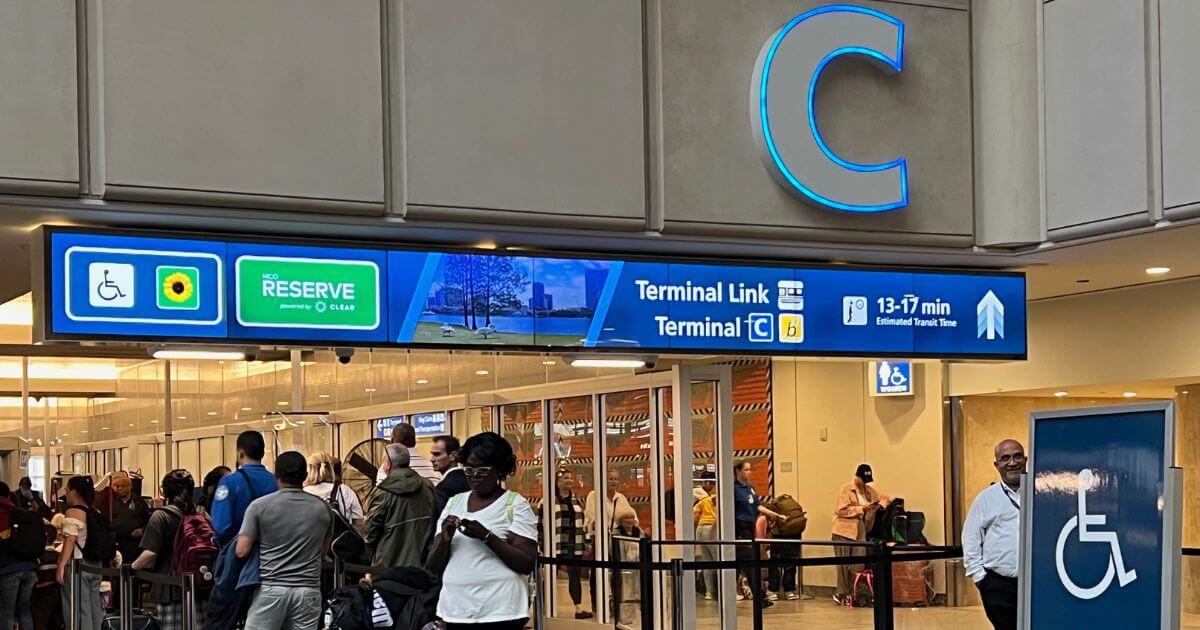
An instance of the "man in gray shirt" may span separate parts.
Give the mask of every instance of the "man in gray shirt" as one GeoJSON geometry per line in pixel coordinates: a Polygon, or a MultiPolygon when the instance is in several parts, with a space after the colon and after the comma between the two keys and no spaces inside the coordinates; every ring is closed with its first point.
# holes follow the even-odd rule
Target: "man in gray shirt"
{"type": "Polygon", "coordinates": [[[322,605],[320,589],[321,560],[329,546],[332,530],[332,518],[325,502],[301,489],[307,474],[307,465],[303,454],[292,451],[283,453],[275,461],[275,475],[280,491],[256,500],[247,508],[237,542],[236,552],[239,558],[249,557],[257,544],[259,549],[261,586],[253,598],[244,630],[278,630],[285,627],[307,630],[318,628],[322,605]]]}

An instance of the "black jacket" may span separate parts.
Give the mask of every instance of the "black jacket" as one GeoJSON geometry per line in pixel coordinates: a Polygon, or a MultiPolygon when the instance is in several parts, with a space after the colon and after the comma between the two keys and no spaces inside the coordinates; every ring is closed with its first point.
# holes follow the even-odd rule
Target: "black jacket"
{"type": "Polygon", "coordinates": [[[452,496],[471,490],[465,472],[460,468],[456,468],[447,472],[443,477],[442,481],[435,486],[435,500],[430,527],[427,533],[422,555],[427,557],[433,538],[437,532],[440,515],[452,496]]]}

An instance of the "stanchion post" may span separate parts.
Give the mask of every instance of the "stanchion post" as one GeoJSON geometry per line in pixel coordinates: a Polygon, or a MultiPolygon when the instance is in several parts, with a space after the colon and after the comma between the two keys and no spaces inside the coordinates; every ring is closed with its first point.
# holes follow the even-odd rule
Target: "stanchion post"
{"type": "Polygon", "coordinates": [[[673,607],[672,624],[676,630],[684,630],[682,622],[684,613],[683,582],[684,578],[683,563],[683,559],[678,558],[671,560],[671,572],[673,585],[672,592],[673,607]]]}
{"type": "Polygon", "coordinates": [[[653,591],[653,574],[651,566],[652,560],[651,545],[648,539],[642,538],[639,542],[639,551],[640,601],[639,605],[641,620],[641,626],[643,630],[654,630],[653,591]]]}
{"type": "Polygon", "coordinates": [[[191,573],[186,573],[183,577],[183,599],[182,610],[184,627],[189,629],[197,627],[196,618],[196,600],[195,575],[191,573]]]}
{"type": "Polygon", "coordinates": [[[870,552],[879,559],[874,564],[874,630],[894,630],[894,616],[891,553],[891,549],[885,542],[876,541],[870,552]]]}
{"type": "Polygon", "coordinates": [[[534,596],[534,626],[535,630],[543,630],[544,626],[544,604],[542,582],[542,566],[540,562],[535,564],[533,579],[534,596]]]}
{"type": "Polygon", "coordinates": [[[333,578],[332,582],[335,590],[342,589],[345,585],[345,573],[344,562],[339,558],[335,557],[333,561],[333,578]]]}
{"type": "Polygon", "coordinates": [[[119,574],[118,579],[120,590],[120,596],[118,604],[120,619],[120,626],[121,630],[133,630],[132,614],[134,582],[130,565],[124,564],[119,567],[119,574]]]}
{"type": "Polygon", "coordinates": [[[750,543],[752,548],[753,569],[746,572],[750,577],[750,584],[753,601],[753,630],[763,630],[763,605],[766,596],[763,592],[762,567],[759,563],[762,559],[762,550],[759,542],[755,540],[750,543]]]}

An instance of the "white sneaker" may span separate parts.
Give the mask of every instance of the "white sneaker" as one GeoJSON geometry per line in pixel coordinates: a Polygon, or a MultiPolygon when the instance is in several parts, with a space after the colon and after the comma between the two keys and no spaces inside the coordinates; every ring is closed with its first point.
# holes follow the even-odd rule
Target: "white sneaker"
{"type": "Polygon", "coordinates": [[[777,593],[773,592],[768,592],[766,595],[766,599],[769,601],[777,601],[779,600],[779,596],[777,593]]]}
{"type": "Polygon", "coordinates": [[[802,593],[798,596],[800,600],[813,600],[815,599],[813,595],[806,593],[802,593]]]}
{"type": "Polygon", "coordinates": [[[792,601],[799,600],[801,596],[794,592],[790,591],[785,594],[784,597],[785,600],[792,601]]]}
{"type": "Polygon", "coordinates": [[[715,601],[715,596],[711,594],[705,594],[703,599],[710,601],[715,601]]]}
{"type": "Polygon", "coordinates": [[[744,593],[738,592],[736,596],[736,600],[739,601],[744,601],[748,598],[743,594],[744,593]]]}

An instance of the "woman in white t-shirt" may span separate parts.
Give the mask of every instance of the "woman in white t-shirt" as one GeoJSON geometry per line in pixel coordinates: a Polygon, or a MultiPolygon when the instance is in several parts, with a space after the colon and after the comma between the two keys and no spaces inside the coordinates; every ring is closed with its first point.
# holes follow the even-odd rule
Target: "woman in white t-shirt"
{"type": "Polygon", "coordinates": [[[526,499],[518,493],[504,490],[501,482],[516,470],[516,459],[511,445],[497,433],[485,432],[469,438],[459,452],[471,491],[453,496],[442,513],[427,561],[427,569],[443,578],[437,613],[449,629],[521,630],[527,621],[529,600],[528,577],[536,568],[537,550],[537,518],[526,499]]]}
{"type": "Polygon", "coordinates": [[[358,530],[362,531],[364,520],[364,512],[357,494],[350,488],[338,482],[337,468],[339,467],[335,458],[325,452],[315,452],[308,457],[308,474],[302,490],[324,500],[333,507],[358,530]],[[336,487],[338,494],[332,495],[336,487]]]}

